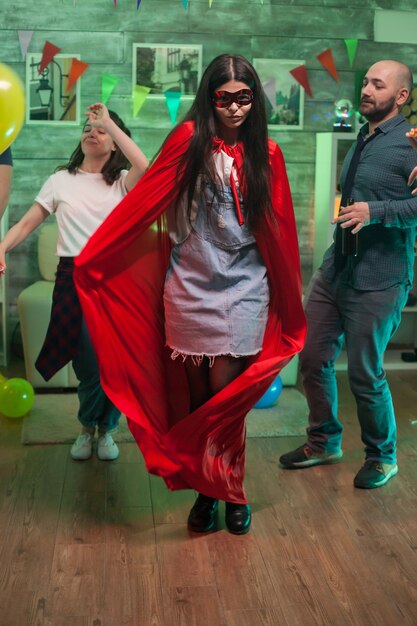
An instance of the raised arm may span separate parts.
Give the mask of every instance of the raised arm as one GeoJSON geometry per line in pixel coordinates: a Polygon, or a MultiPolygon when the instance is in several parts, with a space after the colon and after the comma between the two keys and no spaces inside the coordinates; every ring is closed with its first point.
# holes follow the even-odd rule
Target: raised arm
{"type": "Polygon", "coordinates": [[[149,162],[143,152],[129,136],[111,119],[106,106],[101,103],[96,103],[89,106],[86,113],[89,119],[89,123],[93,126],[102,128],[111,136],[113,140],[119,147],[132,166],[127,175],[125,180],[125,184],[128,191],[132,189],[147,169],[149,162]]]}
{"type": "Polygon", "coordinates": [[[28,237],[33,230],[43,222],[48,217],[50,213],[45,209],[39,203],[35,202],[19,222],[12,227],[0,243],[0,274],[4,273],[6,269],[5,257],[6,253],[14,248],[28,237]]]}
{"type": "Polygon", "coordinates": [[[12,177],[12,166],[10,165],[0,164],[0,218],[1,218],[7,205],[9,197],[12,177]]]}

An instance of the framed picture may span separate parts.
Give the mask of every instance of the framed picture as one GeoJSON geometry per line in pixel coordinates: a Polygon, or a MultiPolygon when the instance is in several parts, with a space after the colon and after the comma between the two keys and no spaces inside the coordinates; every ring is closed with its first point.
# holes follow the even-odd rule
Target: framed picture
{"type": "Polygon", "coordinates": [[[304,106],[304,90],[290,73],[290,70],[306,62],[300,60],[264,59],[258,58],[254,58],[253,64],[260,78],[265,92],[268,124],[272,128],[284,128],[288,130],[300,130],[303,128],[304,106]]]}
{"type": "Polygon", "coordinates": [[[149,96],[163,96],[166,91],[180,92],[182,96],[193,98],[196,92],[201,77],[202,67],[202,45],[161,44],[133,44],[133,86],[140,85],[150,88],[149,96]]]}
{"type": "Polygon", "coordinates": [[[80,121],[80,79],[67,91],[68,80],[73,58],[80,59],[79,55],[57,54],[40,75],[39,71],[42,54],[38,53],[28,53],[26,59],[26,122],[32,124],[45,124],[45,123],[78,125],[80,121]]]}

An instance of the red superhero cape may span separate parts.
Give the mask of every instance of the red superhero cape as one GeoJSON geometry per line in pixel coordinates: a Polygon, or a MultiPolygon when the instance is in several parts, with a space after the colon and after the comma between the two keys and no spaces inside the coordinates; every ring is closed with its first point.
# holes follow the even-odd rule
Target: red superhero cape
{"type": "Polygon", "coordinates": [[[188,147],[193,131],[193,123],[187,122],[178,127],[166,142],[154,164],[94,234],[75,262],[74,277],[91,338],[99,360],[103,388],[115,405],[127,416],[129,427],[142,452],[149,472],[162,476],[170,490],[191,488],[206,495],[227,501],[245,504],[246,498],[243,483],[245,464],[245,416],[272,383],[283,366],[302,348],[305,334],[305,320],[301,299],[301,278],[295,221],[284,161],[279,146],[269,141],[273,207],[278,229],[266,217],[255,233],[259,249],[267,268],[270,286],[269,314],[262,351],[251,359],[245,372],[198,409],[189,414],[189,391],[182,359],[171,360],[164,333],[163,288],[170,252],[166,213],[178,196],[178,164],[188,147]]]}

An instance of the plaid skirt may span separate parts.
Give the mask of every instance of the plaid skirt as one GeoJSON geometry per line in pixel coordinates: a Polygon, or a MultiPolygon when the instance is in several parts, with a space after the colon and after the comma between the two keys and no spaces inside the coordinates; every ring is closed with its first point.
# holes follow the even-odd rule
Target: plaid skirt
{"type": "Polygon", "coordinates": [[[82,312],[77,293],[73,280],[73,271],[74,261],[73,257],[61,257],[58,264],[52,302],[51,316],[45,339],[39,355],[35,363],[35,367],[46,381],[74,358],[79,344],[82,320],[82,312]]]}

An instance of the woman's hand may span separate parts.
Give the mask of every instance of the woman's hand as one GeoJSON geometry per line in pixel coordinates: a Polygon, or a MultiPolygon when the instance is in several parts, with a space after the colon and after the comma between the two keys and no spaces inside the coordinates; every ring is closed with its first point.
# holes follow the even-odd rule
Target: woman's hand
{"type": "Polygon", "coordinates": [[[5,273],[6,269],[5,254],[4,250],[0,247],[0,275],[2,275],[5,273]]]}
{"type": "Polygon", "coordinates": [[[94,127],[98,127],[102,128],[106,130],[107,125],[111,120],[107,107],[102,103],[95,103],[87,107],[86,116],[88,117],[90,125],[94,127]]]}

